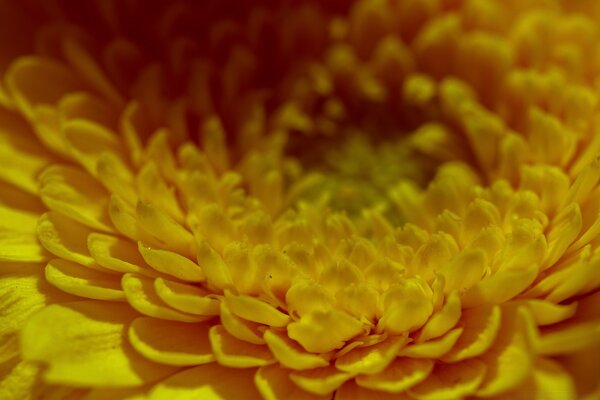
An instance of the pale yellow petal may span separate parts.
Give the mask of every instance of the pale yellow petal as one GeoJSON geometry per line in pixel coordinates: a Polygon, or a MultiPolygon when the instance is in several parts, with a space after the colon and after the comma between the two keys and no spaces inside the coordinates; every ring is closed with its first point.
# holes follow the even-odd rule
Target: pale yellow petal
{"type": "Polygon", "coordinates": [[[362,332],[363,328],[362,323],[349,315],[338,310],[333,309],[329,311],[314,311],[304,316],[299,320],[291,323],[287,326],[287,330],[289,337],[295,340],[299,343],[309,352],[323,353],[343,347],[346,341],[362,332]]]}
{"type": "Polygon", "coordinates": [[[41,199],[48,208],[61,213],[70,218],[91,228],[108,232],[114,231],[108,213],[108,193],[88,174],[79,168],[63,165],[54,164],[43,171],[39,178],[41,199]]]}
{"type": "Polygon", "coordinates": [[[206,279],[203,270],[195,263],[189,259],[181,255],[171,251],[153,248],[138,241],[138,249],[147,264],[159,272],[169,275],[184,281],[193,282],[202,282],[206,279]]]}
{"type": "Polygon", "coordinates": [[[287,335],[283,335],[271,330],[267,330],[264,334],[263,338],[273,355],[284,367],[296,370],[300,370],[313,369],[319,367],[327,366],[329,362],[325,357],[318,355],[305,352],[300,345],[288,338],[287,335]]]}
{"type": "Polygon", "coordinates": [[[268,400],[322,400],[331,399],[331,395],[318,395],[311,393],[305,391],[296,385],[290,380],[289,375],[291,371],[284,369],[277,365],[262,366],[256,373],[254,378],[255,384],[263,399],[268,400]]]}
{"type": "Polygon", "coordinates": [[[93,268],[100,268],[89,254],[86,241],[87,236],[91,233],[89,229],[74,221],[56,212],[51,211],[42,215],[38,221],[37,232],[39,240],[46,249],[51,253],[60,258],[78,263],[93,268]]]}
{"type": "Polygon", "coordinates": [[[352,373],[340,371],[332,365],[325,367],[301,371],[294,371],[289,374],[289,378],[298,386],[308,392],[320,395],[326,395],[332,393],[337,389],[345,382],[354,376],[352,373]]]}
{"type": "Polygon", "coordinates": [[[275,363],[276,361],[267,346],[248,343],[235,338],[226,331],[222,325],[217,325],[210,328],[209,336],[212,349],[219,364],[234,368],[245,368],[262,366],[275,363]]]}
{"type": "Polygon", "coordinates": [[[401,393],[426,379],[434,368],[435,362],[429,359],[416,359],[400,357],[392,362],[385,370],[378,374],[372,375],[360,375],[356,377],[356,383],[361,386],[370,389],[391,393],[401,393]]]}
{"type": "Polygon", "coordinates": [[[0,398],[7,400],[33,400],[39,397],[41,390],[43,386],[40,382],[40,377],[41,367],[36,363],[29,361],[22,361],[16,358],[0,363],[0,398]]]}
{"type": "Polygon", "coordinates": [[[136,213],[139,223],[143,229],[163,244],[167,248],[183,255],[187,256],[191,256],[190,247],[195,239],[190,232],[166,214],[148,203],[141,202],[137,202],[136,213]]]}
{"type": "Polygon", "coordinates": [[[349,380],[342,385],[335,393],[334,400],[369,400],[373,399],[390,400],[408,400],[413,399],[408,394],[402,393],[390,393],[377,391],[362,387],[356,384],[353,380],[349,380]]]}
{"type": "Polygon", "coordinates": [[[187,313],[208,316],[219,315],[220,311],[220,300],[206,290],[193,285],[181,283],[161,278],[157,278],[154,282],[155,289],[158,296],[168,305],[176,309],[187,313]]]}
{"type": "Polygon", "coordinates": [[[210,325],[201,323],[190,323],[160,320],[146,317],[142,317],[134,320],[129,328],[128,335],[131,345],[143,356],[158,363],[177,366],[189,366],[210,363],[216,360],[212,352],[208,335],[210,325]]]}
{"type": "Polygon", "coordinates": [[[255,344],[265,344],[265,340],[263,338],[263,334],[265,326],[240,318],[231,312],[225,302],[221,300],[220,309],[220,314],[221,322],[226,330],[233,336],[243,341],[255,344]]]}
{"type": "Polygon", "coordinates": [[[121,284],[127,300],[131,306],[141,313],[153,317],[168,320],[187,322],[201,322],[209,317],[200,316],[181,312],[171,308],[165,303],[160,298],[157,294],[155,289],[153,280],[133,274],[125,274],[121,280],[121,284]]]}
{"type": "Polygon", "coordinates": [[[393,360],[408,341],[407,336],[390,336],[387,340],[370,346],[360,347],[353,350],[337,358],[335,365],[339,370],[356,374],[377,374],[384,370],[393,360]]]}
{"type": "Polygon", "coordinates": [[[225,291],[225,301],[229,309],[240,318],[246,319],[255,322],[275,327],[285,327],[290,321],[290,317],[286,314],[278,310],[271,305],[259,299],[245,295],[234,295],[229,291],[225,291]]]}
{"type": "Polygon", "coordinates": [[[492,345],[495,340],[501,324],[501,312],[499,306],[484,306],[464,311],[458,326],[464,329],[462,334],[449,352],[442,357],[443,361],[454,362],[477,356],[483,354],[492,345]]]}
{"type": "Polygon", "coordinates": [[[213,363],[190,368],[173,375],[157,384],[151,391],[149,395],[149,400],[196,400],[200,399],[213,400],[262,400],[253,382],[254,369],[238,369],[232,372],[230,368],[221,366],[213,363]]]}
{"type": "Polygon", "coordinates": [[[422,400],[452,399],[459,398],[473,394],[477,389],[483,380],[486,372],[486,365],[479,360],[471,359],[452,364],[448,364],[438,363],[429,377],[424,381],[409,389],[410,395],[422,400]]]}
{"type": "Polygon", "coordinates": [[[402,356],[417,358],[439,358],[443,356],[451,350],[459,339],[463,332],[464,328],[457,328],[450,331],[440,338],[430,340],[422,343],[409,345],[400,351],[398,354],[402,356]]]}
{"type": "Polygon", "coordinates": [[[115,303],[90,301],[48,306],[31,318],[23,329],[21,336],[22,356],[27,360],[39,361],[49,366],[43,375],[48,382],[69,385],[100,386],[136,386],[162,378],[174,372],[174,368],[152,363],[136,353],[128,343],[125,336],[127,324],[135,318],[135,314],[128,306],[115,303]]]}
{"type": "Polygon", "coordinates": [[[156,271],[147,267],[135,244],[125,238],[97,233],[90,233],[87,238],[87,245],[89,253],[96,263],[105,268],[112,271],[124,273],[132,272],[147,276],[156,276],[156,271]]]}
{"type": "Polygon", "coordinates": [[[53,259],[46,265],[45,272],[46,280],[52,285],[65,292],[81,297],[98,300],[119,301],[125,301],[125,296],[120,284],[120,276],[100,272],[66,260],[60,259],[53,259]]]}
{"type": "Polygon", "coordinates": [[[460,299],[457,293],[453,292],[446,300],[446,302],[441,310],[433,314],[422,329],[417,338],[417,342],[424,342],[432,338],[438,337],[444,334],[454,327],[460,318],[461,314],[461,308],[460,299]]]}

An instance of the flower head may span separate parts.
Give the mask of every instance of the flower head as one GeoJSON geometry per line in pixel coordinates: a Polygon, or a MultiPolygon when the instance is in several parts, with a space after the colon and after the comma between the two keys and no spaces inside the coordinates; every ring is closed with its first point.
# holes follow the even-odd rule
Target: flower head
{"type": "Polygon", "coordinates": [[[360,0],[353,2],[241,2],[46,1],[42,2],[0,2],[3,42],[0,53],[0,240],[0,397],[8,399],[46,398],[93,399],[414,399],[509,398],[568,399],[600,397],[600,136],[597,131],[600,8],[592,1],[360,0]]]}

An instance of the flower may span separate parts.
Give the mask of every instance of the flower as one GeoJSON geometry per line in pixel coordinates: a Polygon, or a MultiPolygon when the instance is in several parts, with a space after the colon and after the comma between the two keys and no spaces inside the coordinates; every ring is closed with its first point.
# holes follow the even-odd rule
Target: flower
{"type": "Polygon", "coordinates": [[[600,395],[600,136],[597,116],[600,63],[600,5],[586,0],[358,0],[354,2],[179,2],[26,0],[0,3],[3,39],[0,54],[0,194],[0,399],[115,399],[417,399],[482,398],[593,399],[600,395]]]}

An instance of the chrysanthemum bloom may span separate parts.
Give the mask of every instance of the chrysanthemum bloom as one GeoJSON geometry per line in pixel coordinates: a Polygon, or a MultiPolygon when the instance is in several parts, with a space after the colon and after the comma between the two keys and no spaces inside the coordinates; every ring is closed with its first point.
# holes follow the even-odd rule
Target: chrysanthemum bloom
{"type": "Polygon", "coordinates": [[[600,2],[580,0],[384,0],[289,2],[18,0],[0,2],[0,106],[0,399],[430,399],[491,398],[528,399],[597,399],[600,395],[600,95],[600,2]]]}

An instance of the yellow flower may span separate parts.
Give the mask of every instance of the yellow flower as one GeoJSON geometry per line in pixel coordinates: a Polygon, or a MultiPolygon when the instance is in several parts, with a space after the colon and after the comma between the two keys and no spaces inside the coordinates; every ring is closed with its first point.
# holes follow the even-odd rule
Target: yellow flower
{"type": "Polygon", "coordinates": [[[99,0],[95,1],[0,1],[0,161],[0,399],[8,399],[418,399],[597,399],[600,395],[600,122],[597,116],[600,67],[600,3],[589,0],[358,0],[354,2],[259,2],[99,0]]]}

